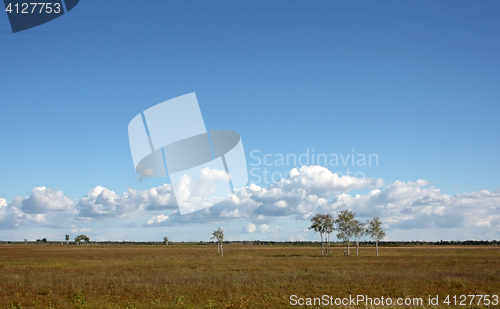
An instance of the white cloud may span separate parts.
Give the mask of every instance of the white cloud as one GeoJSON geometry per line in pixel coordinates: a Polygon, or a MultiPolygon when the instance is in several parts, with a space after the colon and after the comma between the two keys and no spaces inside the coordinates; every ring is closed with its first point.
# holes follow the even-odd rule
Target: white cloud
{"type": "Polygon", "coordinates": [[[212,169],[205,167],[198,172],[197,175],[183,175],[174,186],[175,194],[177,202],[182,213],[189,213],[200,209],[209,207],[226,199],[229,192],[228,175],[224,170],[212,169]],[[226,191],[222,188],[226,187],[226,191]]]}
{"type": "Polygon", "coordinates": [[[64,195],[62,191],[55,191],[49,188],[43,187],[35,187],[32,191],[31,195],[26,199],[22,201],[21,210],[25,213],[36,213],[40,214],[55,211],[68,211],[74,206],[74,202],[70,199],[64,195]]]}
{"type": "Polygon", "coordinates": [[[261,224],[259,227],[259,230],[261,233],[265,233],[269,230],[269,226],[265,224],[261,224]]]}
{"type": "Polygon", "coordinates": [[[499,207],[500,203],[500,194],[483,191],[450,195],[442,193],[440,189],[429,185],[426,180],[419,180],[415,182],[403,182],[397,181],[380,190],[373,190],[367,194],[352,196],[343,193],[335,196],[331,203],[322,206],[318,211],[323,212],[335,213],[339,210],[349,209],[364,217],[378,216],[384,219],[388,228],[400,229],[423,228],[445,228],[479,226],[487,226],[486,222],[491,225],[500,223],[499,207]]]}
{"type": "Polygon", "coordinates": [[[209,209],[209,212],[217,217],[244,218],[254,218],[259,216],[268,217],[281,217],[298,214],[306,215],[316,211],[320,206],[328,203],[328,198],[336,193],[358,189],[375,188],[383,185],[383,180],[374,178],[358,179],[351,177],[344,176],[340,177],[323,167],[315,166],[309,167],[305,166],[299,169],[292,169],[286,176],[286,177],[266,188],[252,184],[242,189],[230,198],[209,209]]]}
{"type": "Polygon", "coordinates": [[[79,212],[79,217],[88,218],[122,218],[137,211],[142,211],[146,209],[150,210],[171,209],[177,208],[171,185],[166,184],[149,190],[140,191],[130,188],[125,193],[118,194],[103,187],[98,186],[88,192],[85,197],[79,200],[77,204],[77,208],[79,212]]]}
{"type": "Polygon", "coordinates": [[[256,229],[256,225],[252,223],[247,223],[247,225],[243,227],[243,228],[242,232],[245,233],[249,233],[249,234],[254,232],[256,229]]]}
{"type": "Polygon", "coordinates": [[[299,170],[293,168],[284,179],[265,188],[252,184],[242,189],[229,199],[201,213],[185,216],[173,215],[169,220],[172,224],[189,222],[193,223],[216,222],[223,220],[239,220],[247,218],[254,222],[260,222],[265,224],[257,229],[261,232],[270,232],[269,223],[293,215],[298,221],[307,220],[315,213],[330,213],[334,215],[340,210],[347,209],[354,211],[363,220],[376,216],[380,216],[386,227],[391,230],[403,230],[416,229],[484,227],[500,225],[500,193],[492,193],[486,190],[452,195],[445,194],[425,180],[410,182],[395,181],[382,188],[383,180],[374,178],[361,180],[351,179],[352,177],[338,177],[323,167],[303,167],[299,170]],[[373,188],[365,195],[349,195],[348,190],[373,188]]]}
{"type": "Polygon", "coordinates": [[[168,219],[169,217],[165,215],[161,214],[156,216],[155,216],[146,221],[146,225],[151,226],[158,226],[160,225],[168,219]]]}
{"type": "MultiPolygon", "coordinates": [[[[11,229],[28,226],[67,228],[78,222],[88,224],[104,220],[127,218],[144,222],[143,226],[169,226],[182,224],[244,222],[240,228],[243,233],[277,233],[284,228],[274,224],[279,220],[299,220],[294,226],[305,226],[312,215],[316,213],[329,213],[335,215],[341,210],[348,209],[356,212],[358,217],[363,220],[377,216],[381,218],[389,232],[396,231],[401,235],[408,235],[412,229],[432,231],[447,229],[451,231],[466,230],[483,231],[481,235],[500,235],[500,192],[490,192],[485,190],[451,195],[444,193],[426,180],[404,182],[398,181],[384,185],[382,179],[376,178],[358,179],[346,176],[340,177],[325,168],[316,166],[292,169],[285,178],[265,188],[251,184],[232,195],[226,200],[206,209],[182,216],[176,211],[170,214],[152,214],[148,216],[149,211],[177,210],[171,185],[167,184],[147,190],[128,189],[125,193],[118,194],[106,188],[99,186],[92,189],[81,199],[73,201],[66,197],[62,192],[41,187],[35,187],[28,198],[16,197],[9,202],[0,197],[0,229],[11,229]],[[371,189],[368,193],[352,195],[348,192],[355,189],[371,189]]],[[[217,175],[206,174],[207,178],[216,179],[217,175]]],[[[209,188],[201,186],[199,190],[210,192],[209,188]]]]}
{"type": "MultiPolygon", "coordinates": [[[[65,200],[63,195],[56,194],[56,206],[49,204],[50,200],[46,197],[41,199],[34,199],[31,201],[30,210],[34,210],[38,207],[41,213],[23,212],[23,202],[27,200],[20,197],[14,197],[12,201],[0,208],[0,229],[10,229],[27,226],[60,227],[68,225],[68,216],[72,216],[76,213],[73,207],[66,211],[59,211],[61,204],[57,205],[57,201],[61,202],[65,200]],[[54,210],[49,211],[50,207],[54,210]]],[[[37,198],[44,195],[37,192],[33,194],[29,197],[37,196],[37,198]]]]}

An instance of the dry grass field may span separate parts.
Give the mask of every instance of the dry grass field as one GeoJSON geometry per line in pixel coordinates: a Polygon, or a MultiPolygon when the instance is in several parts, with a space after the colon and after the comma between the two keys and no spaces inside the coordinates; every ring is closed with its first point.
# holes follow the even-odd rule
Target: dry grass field
{"type": "MultiPolygon", "coordinates": [[[[235,244],[224,246],[224,257],[217,256],[216,244],[208,246],[187,245],[159,246],[126,246],[0,245],[0,308],[268,308],[291,307],[289,297],[294,294],[300,297],[320,297],[324,295],[339,297],[361,294],[371,297],[422,297],[427,300],[427,295],[500,294],[500,246],[471,247],[467,246],[455,247],[446,246],[381,248],[379,257],[375,257],[375,248],[360,248],[360,256],[343,257],[340,247],[332,248],[332,257],[320,257],[319,247],[258,246],[235,244]]],[[[473,305],[459,308],[477,307],[473,305]]]]}

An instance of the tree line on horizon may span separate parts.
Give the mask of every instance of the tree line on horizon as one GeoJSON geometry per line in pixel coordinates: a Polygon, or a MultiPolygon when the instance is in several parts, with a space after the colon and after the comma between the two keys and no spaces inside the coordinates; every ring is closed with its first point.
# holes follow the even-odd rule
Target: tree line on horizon
{"type": "MultiPolygon", "coordinates": [[[[413,240],[392,240],[388,241],[380,241],[379,246],[391,247],[412,246],[500,246],[500,240],[441,240],[435,241],[413,240]]],[[[224,240],[224,244],[231,244],[240,243],[244,245],[284,245],[308,246],[315,245],[319,241],[311,240],[286,240],[282,241],[268,240],[260,240],[224,240]]],[[[104,245],[153,245],[166,244],[165,241],[119,241],[104,240],[100,241],[89,241],[89,244],[104,245]]],[[[183,241],[173,242],[169,240],[167,245],[181,244],[179,245],[186,244],[207,245],[215,241],[183,241]]],[[[62,244],[62,241],[49,241],[45,242],[42,238],[35,241],[29,241],[29,243],[58,244],[62,244]]],[[[23,243],[28,244],[28,240],[24,238],[24,241],[12,241],[0,240],[0,244],[14,244],[23,243]]],[[[359,244],[371,244],[375,245],[375,241],[362,240],[359,244]]],[[[344,243],[341,241],[335,242],[332,243],[344,243]]],[[[66,244],[70,244],[68,240],[66,244]]]]}
{"type": "MultiPolygon", "coordinates": [[[[344,256],[350,256],[350,251],[351,239],[354,239],[356,246],[356,256],[359,256],[359,246],[361,238],[365,236],[369,236],[374,240],[376,249],[376,256],[379,256],[379,241],[385,237],[385,232],[382,227],[382,223],[378,217],[362,222],[358,221],[355,217],[356,213],[346,210],[342,210],[335,219],[331,214],[316,214],[311,219],[311,225],[308,229],[320,234],[321,242],[321,256],[331,256],[331,234],[337,230],[336,238],[342,242],[343,246],[344,256]]],[[[465,240],[467,241],[424,241],[391,241],[390,244],[404,245],[408,244],[431,245],[500,245],[500,241],[495,240],[491,241],[465,240]]],[[[223,257],[224,230],[220,227],[212,233],[211,240],[215,239],[218,245],[218,253],[223,257]]],[[[266,241],[254,240],[252,244],[262,244],[307,243],[307,241],[266,241]]],[[[86,245],[90,244],[90,240],[88,236],[82,234],[75,237],[74,243],[78,245],[83,241],[86,245]]],[[[152,242],[136,241],[102,241],[99,243],[105,243],[149,244],[152,242]]],[[[165,236],[162,243],[168,246],[171,241],[168,236],[165,236]]],[[[47,244],[48,240],[44,238],[38,239],[35,242],[47,244]]],[[[65,235],[66,244],[69,244],[70,235],[65,235]]],[[[245,244],[251,241],[226,241],[226,243],[235,242],[242,242],[245,244]]],[[[27,244],[28,240],[24,238],[24,243],[27,244]]],[[[0,244],[5,242],[0,240],[0,244]]],[[[156,240],[153,244],[157,244],[156,240]]],[[[203,241],[198,242],[203,244],[203,241]]]]}

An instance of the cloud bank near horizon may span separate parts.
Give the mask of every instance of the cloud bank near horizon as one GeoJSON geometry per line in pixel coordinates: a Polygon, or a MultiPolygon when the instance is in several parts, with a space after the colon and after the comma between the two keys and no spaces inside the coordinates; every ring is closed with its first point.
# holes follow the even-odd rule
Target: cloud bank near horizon
{"type": "MultiPolygon", "coordinates": [[[[447,195],[426,180],[420,180],[405,182],[397,181],[387,184],[380,178],[367,178],[363,179],[345,176],[340,177],[326,168],[318,166],[304,166],[299,169],[293,168],[284,178],[268,187],[262,187],[252,184],[229,196],[227,200],[211,207],[183,216],[179,214],[171,185],[167,184],[146,190],[136,190],[131,188],[120,194],[100,186],[90,189],[84,197],[73,201],[60,191],[44,187],[35,187],[28,197],[15,197],[10,202],[0,197],[0,229],[16,229],[25,227],[82,230],[91,222],[122,222],[146,217],[142,222],[128,223],[132,227],[165,227],[192,224],[217,224],[241,222],[241,234],[270,233],[277,234],[284,230],[280,221],[291,218],[297,221],[309,220],[315,213],[328,213],[335,215],[340,211],[346,209],[354,211],[361,220],[379,216],[387,230],[415,231],[415,235],[426,229],[474,229],[496,237],[500,234],[500,192],[483,191],[447,195]],[[366,190],[365,194],[348,194],[354,190],[366,190]]],[[[308,222],[296,224],[307,228],[308,222]]]]}

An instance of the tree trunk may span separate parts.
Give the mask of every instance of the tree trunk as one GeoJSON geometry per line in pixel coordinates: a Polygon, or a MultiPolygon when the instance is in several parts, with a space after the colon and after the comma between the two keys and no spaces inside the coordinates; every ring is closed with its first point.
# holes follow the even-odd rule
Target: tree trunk
{"type": "Polygon", "coordinates": [[[218,247],[218,252],[220,255],[220,242],[217,243],[218,247]]]}
{"type": "Polygon", "coordinates": [[[356,256],[359,256],[359,241],[356,241],[356,256]]]}
{"type": "Polygon", "coordinates": [[[328,236],[329,235],[325,234],[324,239],[324,246],[325,256],[328,256],[328,236]]]}
{"type": "Polygon", "coordinates": [[[67,244],[68,246],[69,242],[67,239],[67,244]]]}
{"type": "Polygon", "coordinates": [[[221,250],[221,256],[223,256],[223,248],[222,247],[223,243],[221,242],[220,246],[221,250]]]}
{"type": "Polygon", "coordinates": [[[321,251],[322,257],[324,255],[323,250],[323,236],[324,235],[320,234],[321,238],[321,251]]]}
{"type": "Polygon", "coordinates": [[[347,255],[350,256],[350,242],[348,242],[347,247],[347,255]]]}
{"type": "Polygon", "coordinates": [[[378,251],[378,240],[376,240],[376,256],[378,257],[379,256],[378,251]]]}
{"type": "Polygon", "coordinates": [[[330,247],[331,246],[330,243],[330,234],[328,234],[328,255],[331,256],[331,252],[330,247]]]}

